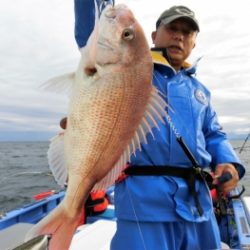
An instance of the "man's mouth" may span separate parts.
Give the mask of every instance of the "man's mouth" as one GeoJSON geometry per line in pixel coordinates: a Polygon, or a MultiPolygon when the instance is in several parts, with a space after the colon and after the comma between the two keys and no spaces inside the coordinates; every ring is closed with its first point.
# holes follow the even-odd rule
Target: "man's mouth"
{"type": "Polygon", "coordinates": [[[182,52],[182,48],[180,46],[172,45],[170,46],[168,46],[167,49],[169,52],[177,53],[182,52]]]}

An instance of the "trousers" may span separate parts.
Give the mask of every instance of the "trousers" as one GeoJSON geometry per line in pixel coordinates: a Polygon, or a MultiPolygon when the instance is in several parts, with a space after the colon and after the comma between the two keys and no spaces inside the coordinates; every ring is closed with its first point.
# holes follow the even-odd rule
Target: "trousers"
{"type": "Polygon", "coordinates": [[[117,230],[111,242],[110,249],[113,250],[181,250],[210,250],[221,249],[220,235],[217,223],[213,213],[211,217],[208,221],[198,223],[196,222],[181,221],[169,222],[140,222],[124,220],[117,220],[117,230]]]}

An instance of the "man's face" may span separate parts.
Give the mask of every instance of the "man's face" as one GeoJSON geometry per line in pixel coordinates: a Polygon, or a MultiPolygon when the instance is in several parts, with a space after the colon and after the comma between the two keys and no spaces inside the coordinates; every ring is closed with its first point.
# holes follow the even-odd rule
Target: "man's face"
{"type": "Polygon", "coordinates": [[[152,39],[155,46],[159,48],[162,47],[166,48],[169,59],[169,63],[175,68],[179,70],[183,63],[187,58],[190,54],[195,45],[196,35],[197,37],[197,32],[193,30],[192,25],[184,19],[180,18],[166,25],[162,24],[158,27],[157,31],[152,33],[152,39]]]}

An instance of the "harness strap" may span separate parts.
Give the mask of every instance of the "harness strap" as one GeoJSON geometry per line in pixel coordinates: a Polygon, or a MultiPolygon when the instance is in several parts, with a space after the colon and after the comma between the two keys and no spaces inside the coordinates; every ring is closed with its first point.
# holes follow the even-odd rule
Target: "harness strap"
{"type": "Polygon", "coordinates": [[[198,198],[198,195],[195,189],[195,181],[196,179],[201,180],[205,182],[206,181],[209,187],[210,186],[211,186],[213,180],[210,174],[199,167],[186,168],[175,166],[140,166],[136,166],[134,165],[127,168],[123,171],[125,175],[147,176],[154,175],[158,176],[165,175],[179,177],[184,178],[187,182],[190,191],[195,203],[198,212],[201,217],[203,213],[203,210],[200,204],[200,202],[198,198]]]}

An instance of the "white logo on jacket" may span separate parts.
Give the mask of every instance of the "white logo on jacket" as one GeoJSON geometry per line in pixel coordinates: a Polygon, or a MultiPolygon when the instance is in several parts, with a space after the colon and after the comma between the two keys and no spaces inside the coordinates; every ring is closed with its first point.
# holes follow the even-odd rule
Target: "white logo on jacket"
{"type": "Polygon", "coordinates": [[[197,100],[201,103],[205,105],[208,105],[208,100],[205,94],[202,90],[198,89],[196,89],[195,92],[195,96],[197,100]]]}

